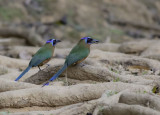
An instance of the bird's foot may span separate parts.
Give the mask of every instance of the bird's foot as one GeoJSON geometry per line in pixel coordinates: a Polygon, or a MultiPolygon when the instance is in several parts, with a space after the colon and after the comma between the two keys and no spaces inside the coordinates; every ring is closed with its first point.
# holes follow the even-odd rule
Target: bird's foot
{"type": "Polygon", "coordinates": [[[47,65],[46,68],[47,68],[51,65],[49,64],[45,64],[47,65]]]}
{"type": "Polygon", "coordinates": [[[86,65],[85,63],[80,63],[79,65],[82,67],[86,65]]]}
{"type": "Polygon", "coordinates": [[[47,68],[51,65],[49,64],[45,64],[47,65],[45,69],[44,67],[45,70],[46,68],[49,73],[49,68],[47,68]]]}

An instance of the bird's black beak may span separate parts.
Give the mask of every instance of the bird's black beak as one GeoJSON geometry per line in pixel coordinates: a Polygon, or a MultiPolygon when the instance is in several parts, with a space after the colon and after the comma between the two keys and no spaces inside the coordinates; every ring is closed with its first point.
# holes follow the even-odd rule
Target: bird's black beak
{"type": "Polygon", "coordinates": [[[99,41],[95,39],[94,39],[90,42],[97,44],[99,41]]]}
{"type": "Polygon", "coordinates": [[[56,40],[56,43],[61,42],[61,40],[56,40]]]}

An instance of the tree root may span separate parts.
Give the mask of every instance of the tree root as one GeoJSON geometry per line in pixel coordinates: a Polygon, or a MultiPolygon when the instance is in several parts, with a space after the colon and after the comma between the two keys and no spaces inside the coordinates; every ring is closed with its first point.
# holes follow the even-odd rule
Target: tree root
{"type": "Polygon", "coordinates": [[[160,115],[160,112],[154,110],[149,108],[137,105],[130,105],[118,103],[114,105],[105,106],[101,108],[100,109],[97,115],[160,115]]]}
{"type": "MultiPolygon", "coordinates": [[[[107,81],[111,81],[115,79],[119,79],[119,81],[127,82],[132,83],[136,82],[140,83],[145,84],[153,83],[154,80],[149,80],[145,79],[140,76],[127,75],[126,76],[115,73],[108,69],[109,68],[103,67],[97,67],[85,64],[87,65],[83,65],[85,66],[78,65],[74,67],[69,67],[67,70],[67,72],[68,78],[80,80],[85,80],[102,81],[100,82],[107,81]]],[[[31,76],[31,77],[26,79],[25,82],[36,84],[38,85],[43,83],[50,79],[62,66],[54,65],[56,66],[51,66],[47,68],[46,68],[42,71],[40,71],[37,73],[31,76]]],[[[65,72],[64,72],[59,76],[65,76],[65,72]]]]}
{"type": "Polygon", "coordinates": [[[16,69],[15,68],[17,69],[22,67],[26,68],[29,62],[25,60],[23,60],[15,59],[4,56],[0,56],[0,64],[6,67],[12,68],[16,69]]]}
{"type": "Polygon", "coordinates": [[[119,49],[120,49],[121,52],[126,53],[140,53],[152,45],[158,42],[158,40],[139,40],[138,42],[136,41],[131,41],[122,43],[119,49]]]}
{"type": "Polygon", "coordinates": [[[85,101],[96,99],[100,97],[106,89],[107,90],[113,90],[117,92],[119,92],[126,89],[129,89],[133,91],[144,92],[144,91],[149,92],[152,88],[153,87],[142,85],[137,85],[125,83],[118,82],[116,83],[109,82],[111,83],[92,84],[84,84],[74,85],[66,87],[60,87],[56,86],[52,87],[36,88],[23,89],[12,91],[11,91],[0,93],[0,108],[8,108],[6,107],[13,108],[18,108],[32,106],[50,106],[54,107],[57,106],[61,106],[68,105],[85,101]]]}
{"type": "Polygon", "coordinates": [[[96,49],[104,51],[117,52],[119,52],[119,49],[120,45],[115,43],[100,43],[102,44],[97,44],[92,46],[93,49],[96,49]]]}
{"type": "Polygon", "coordinates": [[[42,46],[44,43],[43,39],[37,34],[32,30],[27,30],[23,28],[0,28],[0,36],[5,37],[14,37],[23,38],[27,40],[29,44],[30,43],[31,45],[38,46],[42,46]]]}
{"type": "Polygon", "coordinates": [[[33,84],[26,83],[13,81],[8,80],[0,78],[0,92],[10,91],[15,90],[28,88],[39,87],[33,84]]]}
{"type": "Polygon", "coordinates": [[[122,103],[130,105],[140,105],[146,107],[150,107],[148,108],[154,109],[158,111],[160,111],[160,98],[152,95],[146,94],[142,94],[128,93],[124,93],[120,96],[119,103],[122,103]]]}

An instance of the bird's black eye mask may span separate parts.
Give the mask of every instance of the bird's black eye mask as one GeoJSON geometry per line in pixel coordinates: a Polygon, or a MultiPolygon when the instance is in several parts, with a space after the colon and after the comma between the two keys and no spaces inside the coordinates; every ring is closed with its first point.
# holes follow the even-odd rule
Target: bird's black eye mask
{"type": "Polygon", "coordinates": [[[56,45],[56,40],[54,39],[50,39],[45,43],[51,43],[52,45],[52,46],[56,45]]]}
{"type": "Polygon", "coordinates": [[[56,43],[56,40],[53,40],[53,45],[57,44],[56,43]]]}
{"type": "Polygon", "coordinates": [[[93,39],[90,37],[83,37],[85,38],[81,38],[81,40],[85,40],[85,43],[88,44],[98,43],[99,41],[95,39],[93,39]]]}
{"type": "Polygon", "coordinates": [[[92,38],[88,38],[87,41],[87,43],[92,43],[93,39],[92,38]]]}

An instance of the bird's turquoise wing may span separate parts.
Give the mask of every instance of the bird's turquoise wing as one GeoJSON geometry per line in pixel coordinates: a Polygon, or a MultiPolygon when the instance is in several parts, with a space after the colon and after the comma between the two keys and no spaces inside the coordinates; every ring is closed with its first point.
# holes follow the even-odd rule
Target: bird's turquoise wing
{"type": "Polygon", "coordinates": [[[29,65],[35,67],[33,66],[37,66],[44,61],[50,58],[51,58],[53,53],[52,54],[52,50],[47,49],[43,47],[40,49],[39,50],[32,58],[29,64],[29,65]]]}
{"type": "Polygon", "coordinates": [[[76,46],[74,49],[73,47],[73,49],[67,57],[65,63],[67,63],[68,66],[73,64],[81,60],[82,60],[88,56],[90,51],[89,50],[88,48],[84,48],[76,46]]]}

